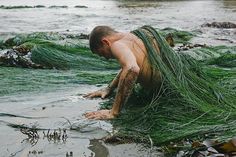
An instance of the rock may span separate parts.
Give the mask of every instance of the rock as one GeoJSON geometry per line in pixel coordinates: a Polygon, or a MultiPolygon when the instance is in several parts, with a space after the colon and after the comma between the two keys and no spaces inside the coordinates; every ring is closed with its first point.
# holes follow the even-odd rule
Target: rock
{"type": "Polygon", "coordinates": [[[34,6],[34,8],[45,8],[45,6],[43,5],[38,5],[34,6]]]}
{"type": "Polygon", "coordinates": [[[66,38],[68,38],[75,39],[73,38],[82,39],[87,39],[88,41],[89,37],[89,34],[88,34],[81,33],[77,35],[69,34],[65,34],[66,38]]]}
{"type": "Polygon", "coordinates": [[[28,68],[34,68],[36,69],[41,68],[45,68],[43,66],[32,62],[31,57],[31,52],[27,49],[18,49],[21,51],[19,51],[16,49],[11,49],[1,55],[0,56],[0,65],[9,66],[19,67],[28,68]]]}
{"type": "Polygon", "coordinates": [[[84,34],[82,32],[79,36],[79,39],[89,39],[89,35],[88,34],[84,34]]]}
{"type": "Polygon", "coordinates": [[[236,28],[236,24],[231,22],[214,22],[210,23],[207,23],[200,26],[205,27],[220,28],[226,28],[224,29],[236,28]]]}
{"type": "Polygon", "coordinates": [[[191,44],[182,44],[184,45],[180,45],[177,49],[178,53],[180,51],[186,51],[194,48],[198,48],[207,47],[207,45],[205,44],[193,44],[195,45],[191,44]]]}
{"type": "Polygon", "coordinates": [[[13,50],[17,50],[15,52],[18,54],[16,55],[21,55],[22,56],[26,55],[30,52],[30,48],[24,45],[19,45],[21,46],[13,47],[13,50]]]}
{"type": "Polygon", "coordinates": [[[76,5],[75,8],[89,8],[86,6],[80,5],[76,5]]]}
{"type": "Polygon", "coordinates": [[[209,147],[207,150],[208,152],[216,154],[219,153],[217,150],[212,147],[209,147]]]}
{"type": "Polygon", "coordinates": [[[68,8],[68,6],[62,5],[64,6],[60,6],[52,5],[53,6],[49,6],[49,8],[68,8]]]}
{"type": "Polygon", "coordinates": [[[223,154],[213,154],[208,157],[225,157],[225,155],[223,154]]]}
{"type": "Polygon", "coordinates": [[[219,146],[221,151],[224,152],[229,153],[236,152],[236,137],[233,138],[227,142],[224,143],[219,146]]]}

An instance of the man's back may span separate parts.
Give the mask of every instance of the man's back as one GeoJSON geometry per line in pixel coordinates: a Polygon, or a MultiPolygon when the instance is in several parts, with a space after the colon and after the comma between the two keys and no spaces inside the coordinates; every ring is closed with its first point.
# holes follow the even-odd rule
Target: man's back
{"type": "MultiPolygon", "coordinates": [[[[139,75],[137,80],[144,88],[148,89],[152,89],[153,87],[158,88],[160,84],[160,73],[157,71],[154,72],[152,69],[150,62],[148,60],[148,53],[142,40],[138,38],[138,37],[131,33],[125,33],[124,37],[117,41],[125,45],[132,51],[129,52],[132,52],[136,59],[136,61],[140,69],[139,75]]],[[[155,40],[153,40],[153,43],[158,51],[159,53],[159,49],[157,44],[155,40]]]]}

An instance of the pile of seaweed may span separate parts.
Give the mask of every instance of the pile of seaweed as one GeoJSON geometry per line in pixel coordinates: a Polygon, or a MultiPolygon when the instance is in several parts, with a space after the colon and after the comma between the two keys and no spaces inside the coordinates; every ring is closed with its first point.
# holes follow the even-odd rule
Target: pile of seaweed
{"type": "Polygon", "coordinates": [[[146,26],[134,31],[137,36],[141,38],[146,46],[149,53],[149,60],[154,70],[161,71],[162,83],[161,88],[154,94],[150,94],[142,89],[136,88],[134,92],[122,113],[114,122],[119,130],[118,136],[132,137],[136,140],[150,141],[156,145],[161,145],[166,144],[172,141],[179,141],[185,139],[204,138],[216,138],[220,140],[225,140],[236,135],[236,47],[219,46],[213,47],[209,46],[188,50],[188,52],[175,52],[168,44],[160,33],[151,27],[146,26]],[[152,41],[149,37],[147,31],[154,36],[160,47],[161,55],[158,54],[152,44],[152,41]]]}
{"type": "MultiPolygon", "coordinates": [[[[34,63],[41,66],[39,68],[49,68],[66,69],[70,69],[75,68],[79,70],[117,69],[117,64],[113,61],[107,61],[98,57],[90,52],[89,48],[85,45],[79,42],[80,36],[65,35],[61,35],[57,33],[33,33],[26,35],[18,35],[12,38],[10,38],[0,44],[0,49],[6,49],[10,48],[5,56],[9,58],[11,53],[15,52],[17,59],[23,60],[25,58],[21,57],[28,55],[30,60],[34,63]],[[67,40],[72,39],[74,40],[67,40]]],[[[2,58],[0,64],[4,65],[15,66],[9,62],[9,63],[2,58]]],[[[18,66],[25,66],[19,62],[18,66]]]]}
{"type": "Polygon", "coordinates": [[[17,34],[11,37],[2,38],[0,41],[0,87],[0,95],[4,95],[11,94],[44,90],[52,90],[63,86],[70,87],[79,84],[100,84],[109,82],[116,74],[119,66],[115,60],[107,60],[92,53],[88,47],[87,35],[81,34],[66,34],[50,32],[37,32],[29,34],[17,34]]]}

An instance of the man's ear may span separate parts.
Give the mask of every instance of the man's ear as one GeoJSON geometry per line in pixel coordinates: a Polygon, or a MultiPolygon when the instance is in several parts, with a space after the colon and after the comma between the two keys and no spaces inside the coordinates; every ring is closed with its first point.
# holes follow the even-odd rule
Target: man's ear
{"type": "Polygon", "coordinates": [[[104,38],[100,41],[102,41],[102,43],[108,46],[110,46],[110,43],[108,39],[104,38]]]}

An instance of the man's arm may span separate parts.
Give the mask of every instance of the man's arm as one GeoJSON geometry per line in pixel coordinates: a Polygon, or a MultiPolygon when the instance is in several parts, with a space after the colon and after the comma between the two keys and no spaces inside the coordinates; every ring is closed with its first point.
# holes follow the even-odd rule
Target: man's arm
{"type": "Polygon", "coordinates": [[[133,53],[129,47],[121,43],[114,43],[111,49],[115,58],[118,60],[122,67],[122,72],[119,80],[118,89],[113,106],[111,112],[111,113],[113,116],[117,116],[119,113],[122,107],[122,105],[124,105],[128,99],[133,89],[139,74],[140,69],[138,65],[135,57],[133,53]]]}
{"type": "Polygon", "coordinates": [[[133,89],[135,84],[138,77],[139,72],[139,68],[135,67],[125,68],[124,68],[122,72],[119,80],[118,89],[113,106],[111,111],[112,113],[112,115],[117,116],[119,113],[122,107],[122,105],[124,105],[128,99],[133,89]]]}
{"type": "Polygon", "coordinates": [[[112,91],[116,88],[117,88],[119,81],[122,70],[123,69],[119,70],[118,74],[116,76],[108,86],[109,90],[112,91]]]}
{"type": "Polygon", "coordinates": [[[97,91],[90,93],[86,94],[84,97],[88,98],[92,98],[97,97],[105,98],[111,93],[112,93],[113,90],[118,86],[119,80],[122,70],[120,70],[116,76],[108,86],[97,91]]]}
{"type": "Polygon", "coordinates": [[[124,105],[126,101],[127,101],[130,94],[131,93],[139,74],[140,69],[136,61],[136,59],[133,53],[130,49],[130,48],[125,45],[121,44],[117,43],[119,44],[113,44],[112,51],[113,55],[119,62],[122,67],[122,71],[119,79],[118,88],[113,106],[111,110],[101,110],[93,112],[89,112],[85,114],[86,117],[90,119],[111,119],[118,115],[121,109],[122,105],[124,105]]]}

